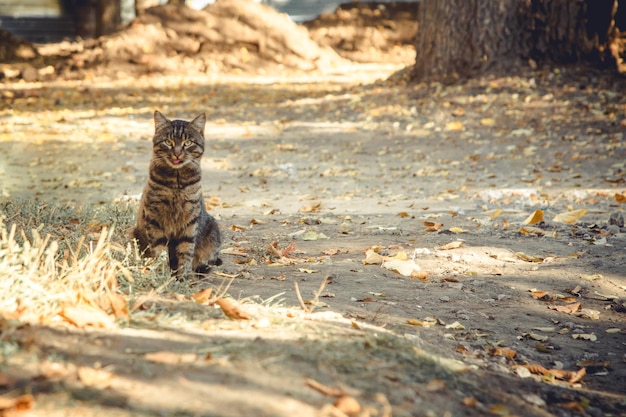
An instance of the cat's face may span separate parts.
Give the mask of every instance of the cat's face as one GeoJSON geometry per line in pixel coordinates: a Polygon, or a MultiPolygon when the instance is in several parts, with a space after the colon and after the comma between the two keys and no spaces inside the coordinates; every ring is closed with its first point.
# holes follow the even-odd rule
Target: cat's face
{"type": "Polygon", "coordinates": [[[153,149],[154,157],[159,160],[164,162],[173,168],[178,169],[194,161],[198,162],[202,155],[204,150],[204,129],[206,121],[206,116],[204,113],[199,115],[191,121],[175,120],[171,121],[166,118],[159,112],[155,111],[154,115],[155,125],[155,134],[153,138],[153,149]]]}

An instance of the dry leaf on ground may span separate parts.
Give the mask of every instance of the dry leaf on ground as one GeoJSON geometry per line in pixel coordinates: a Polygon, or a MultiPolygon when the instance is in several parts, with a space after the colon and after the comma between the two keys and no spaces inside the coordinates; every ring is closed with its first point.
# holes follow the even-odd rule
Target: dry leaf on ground
{"type": "Polygon", "coordinates": [[[6,395],[0,396],[0,409],[1,415],[5,415],[5,413],[14,411],[17,412],[23,412],[31,409],[34,403],[34,398],[31,394],[27,394],[14,397],[6,395]]]}
{"type": "Polygon", "coordinates": [[[149,361],[159,363],[176,365],[174,364],[188,363],[195,362],[198,358],[197,354],[193,353],[179,353],[168,351],[159,351],[157,352],[152,352],[144,354],[144,358],[149,361]]]}
{"type": "Polygon", "coordinates": [[[440,230],[443,226],[443,223],[428,221],[424,221],[423,223],[426,228],[426,231],[429,232],[436,232],[440,230]]]}
{"type": "Polygon", "coordinates": [[[112,379],[113,375],[106,370],[83,366],[78,368],[77,373],[80,380],[85,386],[92,387],[100,389],[104,389],[110,386],[112,379]]]}
{"type": "Polygon", "coordinates": [[[360,403],[354,397],[347,395],[343,395],[338,397],[333,404],[335,408],[336,408],[340,411],[346,415],[351,417],[356,416],[360,413],[361,409],[360,403]]]}
{"type": "Polygon", "coordinates": [[[291,241],[286,247],[282,249],[278,247],[278,241],[274,241],[268,245],[268,251],[272,254],[280,258],[285,257],[295,251],[297,246],[295,241],[291,241]]]}
{"type": "Polygon", "coordinates": [[[537,210],[536,210],[526,218],[523,222],[525,224],[534,224],[539,223],[544,221],[543,214],[543,210],[539,209],[537,210]]]}
{"type": "Polygon", "coordinates": [[[581,217],[587,213],[587,209],[580,209],[578,210],[570,211],[562,213],[557,214],[553,219],[554,222],[564,223],[569,224],[573,224],[577,222],[581,217]]]}
{"type": "Polygon", "coordinates": [[[442,250],[448,250],[460,248],[463,244],[463,242],[461,241],[454,241],[440,247],[439,249],[442,250]]]}
{"type": "Polygon", "coordinates": [[[207,288],[203,290],[202,290],[191,295],[191,298],[196,302],[200,304],[203,304],[208,302],[211,298],[211,297],[213,290],[212,288],[207,288]]]}
{"type": "Polygon", "coordinates": [[[247,320],[250,318],[247,312],[246,312],[229,300],[224,298],[219,298],[216,302],[220,307],[226,316],[233,319],[240,320],[247,320]]]}
{"type": "Polygon", "coordinates": [[[580,302],[576,302],[571,304],[559,306],[555,305],[549,305],[548,308],[549,309],[564,313],[571,314],[575,313],[581,310],[581,304],[580,302]]]}
{"type": "Polygon", "coordinates": [[[90,326],[105,328],[111,328],[116,326],[113,318],[102,310],[83,303],[81,304],[65,306],[59,314],[62,317],[68,322],[80,328],[90,326]]]}

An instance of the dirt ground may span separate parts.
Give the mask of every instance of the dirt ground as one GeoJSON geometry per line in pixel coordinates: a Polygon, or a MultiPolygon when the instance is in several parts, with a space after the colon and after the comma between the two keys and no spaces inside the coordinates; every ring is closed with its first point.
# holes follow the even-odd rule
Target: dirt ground
{"type": "MultiPolygon", "coordinates": [[[[0,118],[0,191],[5,198],[2,212],[11,222],[10,201],[19,199],[102,208],[118,214],[110,223],[129,225],[147,174],[155,108],[172,118],[190,118],[203,111],[208,115],[203,185],[207,201],[224,234],[223,263],[202,280],[174,283],[163,270],[152,282],[129,285],[129,294],[141,300],[149,287],[154,289],[127,322],[106,330],[51,322],[18,326],[3,319],[0,391],[3,399],[32,394],[28,407],[7,407],[3,415],[69,416],[626,416],[626,232],[623,221],[626,192],[626,104],[624,80],[588,68],[527,69],[505,76],[489,76],[453,86],[406,84],[398,70],[411,63],[376,63],[345,62],[333,70],[264,74],[234,72],[99,78],[91,81],[64,79],[5,83],[0,118]],[[250,319],[227,319],[219,308],[195,303],[188,296],[203,289],[222,287],[232,280],[227,292],[250,319]]],[[[123,229],[114,238],[124,241],[123,229]]]]}

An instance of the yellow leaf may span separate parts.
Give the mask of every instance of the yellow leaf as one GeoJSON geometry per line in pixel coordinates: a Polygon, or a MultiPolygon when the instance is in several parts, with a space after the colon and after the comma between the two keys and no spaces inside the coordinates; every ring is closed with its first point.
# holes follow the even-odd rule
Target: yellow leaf
{"type": "Polygon", "coordinates": [[[242,320],[248,320],[249,316],[246,312],[242,310],[232,302],[223,298],[219,298],[216,302],[220,307],[226,316],[233,319],[242,320]]]}
{"type": "Polygon", "coordinates": [[[397,258],[393,258],[382,263],[382,266],[387,269],[398,273],[404,276],[410,277],[415,272],[420,272],[420,267],[412,260],[402,260],[397,258]]]}
{"type": "Polygon", "coordinates": [[[569,224],[573,224],[577,222],[587,211],[586,209],[581,209],[557,214],[553,219],[554,222],[557,222],[569,224]]]}
{"type": "Polygon", "coordinates": [[[480,124],[484,126],[493,126],[497,123],[496,122],[494,119],[490,118],[484,118],[480,120],[480,124]]]}
{"type": "Polygon", "coordinates": [[[352,416],[355,415],[360,414],[361,407],[358,401],[353,397],[347,394],[343,394],[337,398],[333,404],[333,406],[337,409],[344,415],[352,416]]]}
{"type": "Polygon", "coordinates": [[[496,209],[492,210],[485,212],[486,215],[493,219],[499,216],[503,211],[502,209],[496,209]]]}
{"type": "Polygon", "coordinates": [[[519,229],[519,233],[523,235],[529,235],[533,234],[538,236],[542,236],[546,235],[546,231],[537,227],[528,226],[524,226],[519,229]]]}
{"type": "Polygon", "coordinates": [[[98,369],[90,367],[83,366],[78,368],[77,373],[80,380],[83,384],[89,387],[94,387],[100,389],[105,389],[110,386],[113,375],[109,372],[103,369],[98,369]]]}
{"type": "Polygon", "coordinates": [[[450,122],[445,125],[445,130],[450,131],[459,131],[464,129],[464,124],[458,121],[452,121],[454,122],[450,122]]]}
{"type": "Polygon", "coordinates": [[[68,322],[80,328],[90,326],[105,328],[111,328],[115,326],[114,319],[109,315],[100,309],[86,304],[79,304],[72,306],[65,306],[59,314],[68,322]]]}
{"type": "Polygon", "coordinates": [[[534,224],[539,223],[544,221],[543,214],[543,210],[539,209],[537,210],[536,210],[524,220],[523,224],[534,224]]]}
{"type": "Polygon", "coordinates": [[[406,323],[415,326],[426,327],[430,327],[434,326],[436,322],[434,321],[425,321],[414,319],[408,319],[406,323]]]}
{"type": "Polygon", "coordinates": [[[454,241],[440,247],[439,249],[442,250],[449,250],[458,248],[462,246],[464,242],[460,241],[454,241]]]}
{"type": "Polygon", "coordinates": [[[443,226],[443,224],[438,222],[426,221],[423,222],[423,223],[426,227],[426,231],[429,232],[435,232],[440,230],[443,226]]]}
{"type": "Polygon", "coordinates": [[[384,257],[373,250],[369,248],[366,252],[366,258],[362,261],[364,265],[368,265],[372,264],[379,265],[383,263],[385,259],[384,257]]]}
{"type": "Polygon", "coordinates": [[[452,227],[448,229],[451,232],[457,234],[462,233],[466,233],[467,231],[467,230],[457,227],[452,227]]]}
{"type": "Polygon", "coordinates": [[[202,290],[191,295],[191,298],[196,302],[200,304],[202,304],[208,301],[211,297],[212,292],[212,288],[208,288],[203,290],[202,290]]]}
{"type": "Polygon", "coordinates": [[[518,258],[524,261],[531,262],[543,262],[543,258],[537,257],[530,255],[528,255],[522,252],[518,252],[514,255],[518,258]]]}
{"type": "Polygon", "coordinates": [[[620,194],[616,193],[614,196],[616,202],[621,203],[626,203],[626,191],[620,194]]]}

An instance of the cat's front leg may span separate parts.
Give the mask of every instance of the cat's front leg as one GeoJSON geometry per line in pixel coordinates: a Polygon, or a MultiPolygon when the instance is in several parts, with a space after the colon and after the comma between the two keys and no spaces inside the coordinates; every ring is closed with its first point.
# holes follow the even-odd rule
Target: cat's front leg
{"type": "Polygon", "coordinates": [[[184,237],[180,238],[172,238],[168,243],[168,250],[170,269],[177,279],[184,279],[192,270],[193,256],[195,248],[195,241],[193,237],[184,237]]]}
{"type": "Polygon", "coordinates": [[[162,233],[157,230],[151,230],[147,228],[136,227],[132,229],[132,237],[136,239],[138,247],[143,257],[154,258],[158,256],[164,249],[167,242],[167,238],[162,233]]]}

